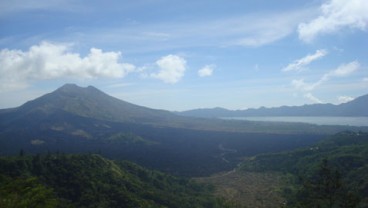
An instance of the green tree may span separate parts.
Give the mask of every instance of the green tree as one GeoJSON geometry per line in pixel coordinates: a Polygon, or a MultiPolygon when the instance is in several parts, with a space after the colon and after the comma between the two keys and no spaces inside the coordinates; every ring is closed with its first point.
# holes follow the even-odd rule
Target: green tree
{"type": "Polygon", "coordinates": [[[53,191],[38,182],[37,178],[33,177],[28,178],[24,178],[10,179],[5,177],[1,177],[0,200],[0,207],[13,208],[25,207],[30,208],[50,208],[57,207],[58,201],[55,197],[53,191]]]}
{"type": "Polygon", "coordinates": [[[342,181],[340,172],[332,167],[325,158],[320,165],[318,170],[315,176],[310,179],[304,181],[301,189],[298,194],[297,198],[300,207],[332,208],[338,208],[342,207],[347,208],[351,208],[356,207],[358,203],[358,199],[354,193],[348,192],[342,181]]]}

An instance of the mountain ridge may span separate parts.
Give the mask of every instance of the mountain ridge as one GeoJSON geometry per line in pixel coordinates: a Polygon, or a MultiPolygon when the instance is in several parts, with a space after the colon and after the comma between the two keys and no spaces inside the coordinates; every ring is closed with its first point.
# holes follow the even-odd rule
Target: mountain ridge
{"type": "Polygon", "coordinates": [[[155,122],[159,121],[167,123],[173,120],[185,121],[187,117],[212,118],[231,117],[262,116],[368,116],[368,108],[364,107],[368,104],[368,94],[359,97],[349,102],[336,105],[328,103],[324,104],[313,104],[298,106],[285,106],[267,108],[267,107],[254,108],[243,110],[230,110],[222,107],[194,109],[185,111],[176,112],[172,112],[165,110],[158,110],[130,103],[111,96],[92,86],[84,87],[80,87],[75,84],[66,84],[51,92],[46,94],[33,100],[29,101],[18,107],[6,109],[0,109],[0,113],[12,112],[16,111],[24,113],[30,113],[33,111],[37,111],[48,114],[58,109],[75,114],[80,116],[118,122],[155,122]]]}
{"type": "Polygon", "coordinates": [[[218,107],[214,108],[206,108],[189,110],[185,111],[177,112],[178,115],[186,116],[199,117],[209,118],[228,117],[235,117],[258,116],[368,116],[368,108],[364,107],[368,105],[368,93],[355,99],[349,102],[336,105],[330,103],[322,104],[314,104],[299,106],[286,106],[274,107],[268,108],[264,107],[248,109],[244,110],[230,110],[223,108],[218,107]]]}
{"type": "Polygon", "coordinates": [[[278,151],[306,145],[321,138],[325,135],[348,129],[353,130],[368,129],[363,127],[333,126],[321,126],[309,124],[242,121],[219,119],[197,118],[180,116],[168,111],[146,108],[123,101],[106,94],[93,87],[83,87],[67,84],[52,92],[28,102],[19,107],[10,110],[0,111],[0,155],[13,155],[22,150],[31,153],[61,152],[70,153],[83,153],[90,152],[99,153],[110,158],[128,159],[146,166],[181,175],[204,175],[232,168],[240,157],[257,153],[278,151]],[[223,147],[237,150],[237,154],[232,154],[223,158],[223,147]],[[263,145],[267,143],[273,145],[263,145]]]}
{"type": "MultiPolygon", "coordinates": [[[[48,123],[63,122],[65,115],[69,119],[67,123],[72,123],[76,126],[75,120],[80,120],[91,119],[95,122],[110,122],[125,123],[163,127],[217,131],[240,132],[259,132],[286,133],[315,132],[316,126],[304,124],[302,128],[299,124],[286,123],[288,124],[266,122],[258,123],[247,121],[234,121],[219,119],[213,119],[213,117],[234,117],[238,111],[233,112],[220,108],[216,108],[223,113],[219,116],[208,115],[206,116],[186,116],[182,114],[163,110],[152,109],[127,102],[111,96],[92,86],[84,87],[80,87],[74,84],[66,84],[61,87],[51,92],[25,103],[17,108],[5,109],[0,110],[0,128],[9,129],[9,127],[18,129],[21,125],[27,124],[25,127],[32,125],[37,126],[48,126],[48,128],[54,128],[48,123]]],[[[337,133],[336,128],[331,126],[331,128],[324,127],[322,132],[337,133]]],[[[364,101],[361,108],[364,108],[364,101]]],[[[345,107],[349,110],[349,105],[345,107]]],[[[62,124],[54,124],[59,126],[62,124]]]]}
{"type": "Polygon", "coordinates": [[[92,86],[84,87],[80,87],[74,84],[66,84],[50,93],[44,95],[31,101],[29,101],[15,109],[12,110],[24,113],[30,113],[33,111],[38,111],[42,113],[49,114],[57,110],[61,110],[84,117],[110,121],[119,122],[142,122],[156,120],[165,121],[177,116],[168,111],[152,109],[134,104],[118,99],[107,94],[92,86]]]}

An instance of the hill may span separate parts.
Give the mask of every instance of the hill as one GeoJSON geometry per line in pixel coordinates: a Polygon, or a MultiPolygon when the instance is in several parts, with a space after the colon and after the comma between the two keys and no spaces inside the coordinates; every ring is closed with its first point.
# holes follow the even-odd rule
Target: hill
{"type": "Polygon", "coordinates": [[[328,202],[334,206],[340,204],[339,207],[355,207],[358,203],[360,208],[368,206],[368,184],[366,180],[368,172],[368,133],[347,131],[331,136],[308,148],[304,148],[292,151],[270,154],[262,154],[248,159],[240,165],[240,170],[244,171],[267,172],[271,172],[276,171],[290,174],[295,178],[289,181],[290,186],[285,188],[284,194],[289,201],[290,206],[302,206],[309,207],[320,206],[328,202]],[[342,205],[340,203],[346,203],[348,202],[356,205],[342,205]]]}
{"type": "Polygon", "coordinates": [[[300,106],[284,106],[280,107],[268,108],[262,107],[257,109],[237,110],[228,110],[223,108],[203,109],[197,109],[180,112],[176,113],[179,115],[208,118],[223,117],[236,117],[259,116],[368,116],[368,108],[365,107],[368,105],[368,95],[363,95],[349,102],[337,105],[329,104],[315,104],[300,106]]]}
{"type": "Polygon", "coordinates": [[[359,128],[351,127],[322,126],[303,124],[265,122],[231,121],[217,119],[204,119],[179,116],[167,111],[151,109],[126,102],[110,96],[91,86],[83,88],[72,84],[66,84],[55,91],[28,102],[18,108],[0,110],[0,155],[13,155],[22,150],[28,153],[62,152],[67,153],[98,153],[113,159],[131,160],[141,165],[178,175],[193,176],[206,175],[234,168],[239,161],[241,157],[263,153],[281,151],[312,144],[326,135],[346,129],[359,130],[359,128]],[[230,152],[226,149],[232,149],[237,151],[230,152]]]}
{"type": "Polygon", "coordinates": [[[0,192],[1,196],[0,207],[101,207],[189,207],[193,207],[194,203],[198,207],[224,207],[225,205],[218,200],[211,196],[211,192],[208,187],[195,183],[183,178],[178,178],[155,171],[143,168],[133,163],[113,161],[104,158],[98,155],[77,155],[50,154],[46,155],[41,155],[10,157],[0,157],[0,192]]]}

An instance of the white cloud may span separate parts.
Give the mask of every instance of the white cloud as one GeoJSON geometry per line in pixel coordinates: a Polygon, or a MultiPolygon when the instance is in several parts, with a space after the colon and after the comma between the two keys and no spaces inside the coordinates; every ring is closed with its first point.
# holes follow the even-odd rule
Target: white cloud
{"type": "Polygon", "coordinates": [[[336,69],[332,71],[325,75],[325,76],[330,77],[344,77],[349,75],[354,72],[360,68],[360,63],[358,61],[354,61],[347,64],[343,64],[341,65],[336,69]]]}
{"type": "Polygon", "coordinates": [[[331,0],[321,6],[321,15],[307,23],[303,23],[299,24],[298,30],[299,34],[299,38],[304,41],[309,42],[313,40],[317,36],[321,34],[333,33],[347,27],[350,28],[356,28],[362,30],[366,30],[368,23],[368,0],[331,0]]]}
{"type": "Polygon", "coordinates": [[[205,77],[210,76],[212,75],[214,70],[214,66],[212,65],[206,65],[206,66],[202,68],[198,71],[198,75],[201,77],[205,77]]]}
{"type": "MultiPolygon", "coordinates": [[[[258,11],[244,15],[234,15],[230,17],[210,18],[205,17],[200,20],[193,18],[189,21],[172,21],[168,18],[169,21],[164,21],[153,24],[143,24],[133,19],[134,24],[128,24],[123,27],[108,29],[104,27],[98,29],[94,28],[89,31],[84,31],[82,37],[80,30],[73,33],[63,34],[65,36],[73,36],[67,38],[81,42],[85,41],[96,43],[102,42],[117,43],[124,45],[127,51],[127,44],[134,50],[154,50],[166,48],[201,46],[234,46],[257,47],[275,42],[289,35],[294,32],[297,25],[303,20],[310,15],[311,9],[300,9],[283,12],[264,12],[262,13],[258,11]],[[162,44],[163,40],[166,44],[162,44]]],[[[108,5],[102,3],[86,4],[82,2],[70,0],[18,0],[4,1],[0,1],[0,17],[9,14],[16,12],[29,11],[48,11],[52,10],[72,12],[92,12],[99,9],[100,6],[104,6],[104,10],[116,12],[115,8],[128,9],[136,9],[145,4],[152,4],[145,1],[125,1],[122,3],[111,3],[108,5]]]]}
{"type": "Polygon", "coordinates": [[[358,70],[359,70],[360,66],[359,62],[355,61],[346,64],[342,64],[335,69],[328,72],[323,75],[322,76],[317,82],[310,83],[306,83],[303,79],[296,79],[292,80],[291,85],[296,89],[300,91],[311,91],[313,90],[322,84],[334,77],[345,77],[349,75],[358,70]]]}
{"type": "Polygon", "coordinates": [[[160,70],[156,73],[151,73],[151,77],[159,79],[166,83],[170,83],[173,84],[178,82],[184,75],[186,68],[186,60],[183,58],[179,56],[175,55],[167,55],[158,60],[156,63],[160,70]]]}
{"type": "Polygon", "coordinates": [[[27,51],[4,49],[0,51],[0,82],[1,80],[0,90],[8,90],[26,87],[29,81],[43,80],[66,77],[73,78],[82,78],[80,79],[101,77],[114,78],[120,78],[135,70],[135,65],[124,63],[120,63],[119,60],[121,56],[121,52],[104,52],[100,49],[92,48],[89,53],[85,57],[81,57],[80,54],[70,52],[71,44],[43,42],[38,45],[34,45],[27,51]]]}
{"type": "Polygon", "coordinates": [[[339,103],[344,103],[354,100],[354,98],[353,97],[345,96],[339,96],[338,99],[339,103]]]}
{"type": "Polygon", "coordinates": [[[318,80],[318,85],[323,83],[329,80],[334,77],[345,77],[360,69],[360,63],[356,61],[354,61],[346,64],[342,64],[335,69],[323,75],[319,81],[318,80]]]}
{"type": "Polygon", "coordinates": [[[304,93],[304,97],[308,99],[314,103],[323,103],[321,100],[310,93],[306,93],[305,95],[304,93]]]}
{"type": "Polygon", "coordinates": [[[296,80],[292,80],[291,85],[296,89],[300,91],[311,91],[313,90],[323,82],[320,82],[320,81],[313,83],[307,83],[303,80],[305,79],[294,79],[296,80]]]}
{"type": "Polygon", "coordinates": [[[284,68],[281,70],[285,72],[290,71],[299,71],[312,62],[323,57],[327,54],[327,51],[325,50],[318,50],[313,54],[309,54],[306,56],[300,59],[296,60],[295,61],[284,68]]]}
{"type": "MultiPolygon", "coordinates": [[[[291,84],[293,88],[297,91],[304,93],[304,97],[313,102],[314,103],[323,103],[321,100],[316,97],[312,95],[312,93],[315,89],[329,80],[334,77],[344,77],[348,76],[360,68],[360,66],[359,62],[355,61],[345,64],[341,64],[340,66],[335,69],[328,72],[321,76],[319,80],[315,82],[307,83],[302,79],[296,79],[292,80],[291,84]]],[[[338,98],[340,102],[346,102],[351,100],[351,97],[342,96],[338,98]]]]}
{"type": "MultiPolygon", "coordinates": [[[[231,19],[224,20],[220,25],[222,27],[217,27],[217,31],[212,32],[213,35],[220,36],[225,35],[229,37],[227,45],[235,45],[249,47],[258,47],[272,43],[284,38],[292,33],[299,22],[307,16],[309,16],[310,12],[309,10],[301,10],[297,11],[280,13],[272,13],[257,15],[252,15],[231,19]]],[[[214,22],[216,24],[218,23],[214,22]]]]}
{"type": "Polygon", "coordinates": [[[364,82],[368,82],[368,77],[365,77],[361,80],[364,82]]]}

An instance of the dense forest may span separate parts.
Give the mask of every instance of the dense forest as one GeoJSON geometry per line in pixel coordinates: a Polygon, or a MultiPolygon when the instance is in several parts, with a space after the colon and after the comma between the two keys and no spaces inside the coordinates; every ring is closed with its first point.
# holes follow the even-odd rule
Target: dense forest
{"type": "Polygon", "coordinates": [[[175,177],[157,171],[146,169],[130,162],[109,160],[95,154],[84,155],[58,154],[32,155],[26,156],[22,150],[17,157],[0,157],[0,207],[39,207],[66,207],[70,208],[77,207],[166,207],[227,207],[224,203],[212,196],[210,187],[196,183],[184,178],[175,177]]]}
{"type": "Polygon", "coordinates": [[[284,195],[288,202],[289,207],[368,207],[368,183],[366,179],[368,175],[368,133],[347,131],[336,134],[318,143],[311,147],[286,152],[270,154],[264,154],[249,158],[241,164],[240,169],[243,171],[267,172],[272,171],[282,172],[288,175],[288,186],[284,188],[284,195]]]}

